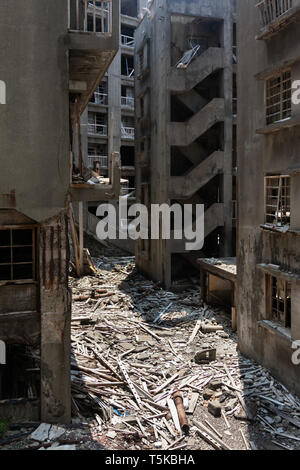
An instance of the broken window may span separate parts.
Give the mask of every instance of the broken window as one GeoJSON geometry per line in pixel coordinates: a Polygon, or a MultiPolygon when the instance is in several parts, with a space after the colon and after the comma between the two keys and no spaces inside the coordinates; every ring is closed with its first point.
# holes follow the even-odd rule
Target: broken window
{"type": "Polygon", "coordinates": [[[133,56],[122,54],[121,59],[121,75],[129,77],[133,77],[134,75],[134,60],[133,56]]]}
{"type": "Polygon", "coordinates": [[[36,276],[35,269],[35,255],[36,235],[34,227],[18,228],[2,227],[0,230],[0,281],[16,281],[29,280],[34,281],[36,276]]]}
{"type": "Polygon", "coordinates": [[[265,205],[265,222],[274,226],[279,227],[284,227],[290,225],[290,218],[291,214],[290,203],[290,176],[269,176],[265,178],[265,196],[266,200],[265,205]]]}
{"type": "Polygon", "coordinates": [[[286,328],[291,328],[291,283],[287,281],[272,276],[268,276],[268,291],[269,313],[270,319],[277,323],[286,328]]]}
{"type": "Polygon", "coordinates": [[[265,84],[266,94],[266,119],[267,125],[286,119],[291,117],[292,102],[291,100],[292,96],[291,87],[292,86],[291,79],[291,71],[290,69],[282,71],[266,80],[265,84]]]}

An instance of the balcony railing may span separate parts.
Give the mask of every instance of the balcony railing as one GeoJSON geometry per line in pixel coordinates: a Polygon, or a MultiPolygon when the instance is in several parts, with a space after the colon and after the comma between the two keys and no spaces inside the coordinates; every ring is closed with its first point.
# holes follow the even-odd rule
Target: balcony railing
{"type": "Polygon", "coordinates": [[[134,98],[132,97],[121,97],[121,106],[124,107],[132,109],[134,109],[134,98]]]}
{"type": "Polygon", "coordinates": [[[97,34],[112,35],[112,0],[101,1],[91,0],[68,0],[69,24],[69,29],[75,31],[91,32],[97,34]]]}
{"type": "Polygon", "coordinates": [[[129,139],[133,140],[135,136],[135,129],[131,127],[123,127],[122,125],[121,130],[121,137],[124,139],[129,139]]]}
{"type": "Polygon", "coordinates": [[[92,103],[102,105],[107,105],[108,103],[108,94],[98,92],[94,92],[94,101],[91,101],[92,103]]]}
{"type": "Polygon", "coordinates": [[[88,134],[96,135],[107,136],[108,134],[108,126],[106,125],[97,124],[89,123],[88,126],[88,134]]]}
{"type": "Polygon", "coordinates": [[[94,167],[94,163],[98,163],[100,164],[100,168],[107,169],[108,167],[108,156],[89,155],[88,158],[89,167],[94,167]]]}
{"type": "Polygon", "coordinates": [[[272,22],[278,19],[283,15],[293,8],[295,0],[264,0],[257,4],[261,15],[262,26],[265,27],[269,26],[272,22]]]}
{"type": "Polygon", "coordinates": [[[121,45],[132,48],[134,48],[134,38],[126,35],[121,34],[121,45]]]}

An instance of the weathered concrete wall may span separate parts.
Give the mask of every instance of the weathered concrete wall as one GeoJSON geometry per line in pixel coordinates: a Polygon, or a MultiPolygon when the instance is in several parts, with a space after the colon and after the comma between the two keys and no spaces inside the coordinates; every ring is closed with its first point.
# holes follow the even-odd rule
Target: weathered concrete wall
{"type": "MultiPolygon", "coordinates": [[[[291,359],[292,353],[291,340],[267,328],[261,328],[259,321],[266,319],[265,302],[264,274],[256,268],[258,263],[271,263],[279,265],[284,269],[296,273],[300,272],[300,252],[299,235],[291,233],[281,234],[262,230],[259,225],[264,223],[264,176],[268,174],[291,174],[291,169],[300,167],[299,150],[300,127],[295,127],[265,136],[257,134],[256,130],[265,127],[264,94],[264,80],[257,79],[256,75],[266,71],[269,75],[283,67],[286,62],[300,57],[299,25],[294,24],[289,26],[268,41],[257,41],[255,37],[260,28],[259,14],[255,0],[238,0],[238,164],[238,198],[239,204],[238,215],[238,314],[239,346],[241,351],[255,358],[266,366],[286,384],[300,393],[300,367],[292,364],[291,359]]],[[[299,177],[292,176],[292,193],[298,199],[293,201],[292,225],[299,230],[299,201],[298,195],[299,177]]],[[[292,317],[298,318],[300,314],[300,306],[292,296],[292,317]]],[[[300,79],[299,67],[292,64],[292,79],[300,79]]],[[[293,110],[293,115],[299,114],[299,107],[293,110]]]]}
{"type": "Polygon", "coordinates": [[[1,0],[0,5],[0,79],[6,83],[7,90],[6,105],[0,105],[0,139],[1,143],[0,154],[1,165],[0,180],[0,195],[16,190],[16,209],[37,221],[42,221],[54,215],[64,208],[69,185],[68,106],[68,66],[66,40],[68,19],[67,0],[14,0],[1,0]]]}

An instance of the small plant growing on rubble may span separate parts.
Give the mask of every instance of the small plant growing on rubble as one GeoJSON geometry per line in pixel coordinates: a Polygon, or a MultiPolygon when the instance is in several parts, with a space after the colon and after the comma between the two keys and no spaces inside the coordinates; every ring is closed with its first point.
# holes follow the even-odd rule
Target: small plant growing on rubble
{"type": "Polygon", "coordinates": [[[4,434],[8,427],[8,423],[0,418],[0,438],[2,438],[4,434]]]}

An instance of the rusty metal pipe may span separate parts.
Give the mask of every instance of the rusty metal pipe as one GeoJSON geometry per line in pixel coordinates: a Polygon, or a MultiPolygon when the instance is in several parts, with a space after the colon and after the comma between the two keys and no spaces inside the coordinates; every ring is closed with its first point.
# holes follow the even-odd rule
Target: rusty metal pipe
{"type": "Polygon", "coordinates": [[[178,415],[180,426],[182,430],[185,434],[189,434],[189,426],[188,421],[184,407],[183,403],[183,399],[181,394],[178,389],[175,389],[175,390],[172,397],[174,402],[175,403],[178,415]]]}

